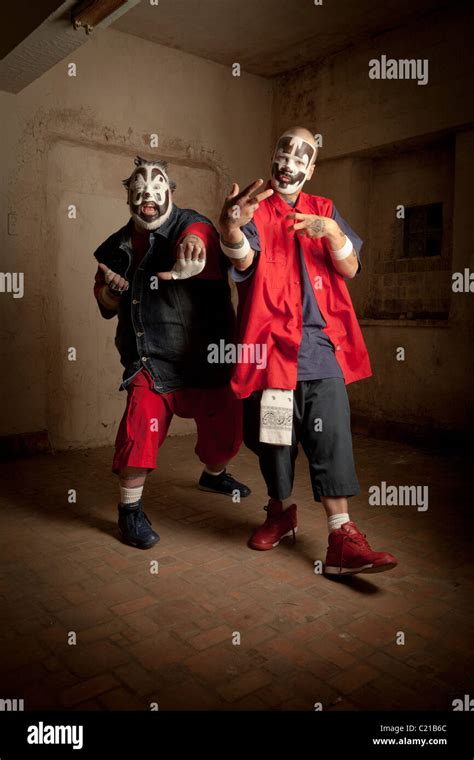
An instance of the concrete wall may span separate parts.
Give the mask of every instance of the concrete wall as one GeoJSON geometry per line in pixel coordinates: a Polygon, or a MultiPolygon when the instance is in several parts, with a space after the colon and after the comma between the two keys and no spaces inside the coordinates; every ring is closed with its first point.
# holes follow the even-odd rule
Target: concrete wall
{"type": "MultiPolygon", "coordinates": [[[[122,370],[113,344],[115,321],[102,321],[91,293],[95,268],[92,253],[100,242],[125,223],[129,217],[121,180],[130,173],[135,154],[156,154],[170,161],[170,170],[178,185],[175,198],[177,205],[192,206],[214,218],[231,180],[248,181],[264,170],[270,139],[271,83],[255,76],[232,77],[231,69],[115,31],[107,30],[95,33],[88,43],[16,96],[0,93],[2,121],[0,193],[4,211],[1,233],[2,271],[25,273],[25,295],[19,300],[6,293],[0,293],[0,321],[3,327],[0,348],[4,392],[0,436],[47,430],[54,447],[61,448],[111,444],[124,406],[125,394],[117,393],[122,370]],[[159,134],[159,150],[149,151],[149,133],[159,134]],[[77,77],[67,76],[67,63],[76,63],[77,77]],[[68,206],[77,206],[77,219],[68,219],[68,206]],[[77,349],[77,361],[68,361],[68,347],[77,349]]],[[[174,430],[189,430],[192,423],[183,420],[174,430]]]]}
{"type": "Polygon", "coordinates": [[[451,293],[451,273],[473,266],[471,192],[467,174],[472,164],[474,102],[465,96],[470,90],[473,54],[464,32],[473,21],[473,10],[466,8],[450,16],[440,12],[425,18],[421,26],[404,26],[334,56],[321,63],[281,77],[275,83],[273,138],[292,124],[301,124],[324,137],[318,167],[307,191],[332,197],[341,213],[365,240],[363,251],[364,271],[349,285],[373,362],[374,378],[349,386],[354,416],[375,422],[375,427],[393,422],[403,426],[464,431],[472,425],[471,383],[472,371],[472,295],[451,293]],[[410,265],[394,263],[398,237],[395,215],[396,204],[408,205],[443,201],[445,207],[445,240],[443,256],[436,262],[417,259],[410,265]],[[425,87],[408,80],[369,80],[368,62],[383,55],[394,58],[427,58],[429,62],[429,83],[425,87]],[[402,314],[415,302],[449,309],[448,320],[364,319],[385,297],[403,302],[402,314]],[[405,361],[396,361],[398,347],[405,348],[405,361]]]}

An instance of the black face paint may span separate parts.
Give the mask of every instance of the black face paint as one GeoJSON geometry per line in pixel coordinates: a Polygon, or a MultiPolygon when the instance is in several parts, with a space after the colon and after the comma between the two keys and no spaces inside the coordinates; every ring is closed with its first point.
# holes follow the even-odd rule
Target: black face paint
{"type": "Polygon", "coordinates": [[[297,172],[296,174],[290,173],[287,167],[280,168],[280,164],[277,162],[272,163],[272,176],[279,185],[280,192],[285,192],[285,189],[289,194],[296,192],[292,187],[303,185],[306,179],[306,172],[304,171],[297,172]]]}

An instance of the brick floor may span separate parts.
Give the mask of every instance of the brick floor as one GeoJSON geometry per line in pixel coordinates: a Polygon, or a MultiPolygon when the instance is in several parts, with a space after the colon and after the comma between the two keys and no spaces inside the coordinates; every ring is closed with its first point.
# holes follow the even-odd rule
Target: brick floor
{"type": "Polygon", "coordinates": [[[315,559],[324,560],[327,536],[323,509],[312,501],[304,456],[298,462],[295,497],[299,507],[300,529],[296,546],[285,542],[272,552],[252,552],[245,544],[252,527],[264,518],[265,491],[254,457],[244,448],[230,469],[253,488],[253,495],[240,503],[196,489],[200,466],[193,452],[193,436],[169,439],[160,455],[160,468],[150,477],[145,494],[146,510],[162,537],[158,547],[143,553],[119,543],[116,532],[117,483],[110,471],[111,449],[68,452],[0,464],[0,697],[24,698],[26,709],[91,710],[148,710],[155,701],[161,710],[311,710],[321,701],[324,710],[403,709],[450,709],[452,700],[472,692],[472,572],[467,475],[469,464],[458,454],[451,456],[359,436],[354,441],[362,494],[351,500],[351,514],[376,548],[386,548],[399,556],[400,565],[390,573],[333,581],[312,572],[315,559]],[[391,484],[429,484],[430,510],[418,513],[415,507],[376,507],[368,505],[368,487],[383,480],[391,484]],[[68,504],[67,495],[70,488],[77,489],[77,504],[68,504]],[[397,645],[397,633],[405,633],[405,645],[397,645]],[[159,573],[150,572],[153,559],[159,562],[159,573]],[[67,643],[70,633],[76,633],[76,644],[67,643]]]}

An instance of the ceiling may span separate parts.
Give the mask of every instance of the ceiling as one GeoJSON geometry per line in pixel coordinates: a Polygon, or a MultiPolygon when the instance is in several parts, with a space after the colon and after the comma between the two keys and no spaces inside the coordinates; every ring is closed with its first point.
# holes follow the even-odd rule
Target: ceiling
{"type": "MultiPolygon", "coordinates": [[[[451,14],[457,6],[473,0],[128,0],[123,6],[100,23],[99,27],[111,27],[147,40],[226,65],[239,63],[243,71],[266,77],[272,77],[319,60],[389,29],[418,20],[422,25],[424,14],[443,6],[451,14]]],[[[83,31],[74,31],[71,22],[71,11],[78,6],[78,0],[16,0],[0,7],[0,90],[17,93],[88,40],[83,31]]],[[[409,33],[416,43],[416,27],[411,26],[409,33]]],[[[91,4],[105,3],[109,0],[89,0],[91,4]]],[[[420,53],[415,43],[413,54],[420,53]]]]}
{"type": "Polygon", "coordinates": [[[56,0],[43,0],[32,4],[30,0],[15,0],[15,3],[9,4],[8,13],[1,17],[3,22],[0,28],[0,59],[2,59],[12,50],[29,34],[47,18],[61,3],[56,0]]]}
{"type": "MultiPolygon", "coordinates": [[[[0,91],[17,93],[86,42],[88,37],[83,30],[74,31],[71,20],[71,14],[78,6],[77,0],[15,0],[11,3],[4,2],[0,7],[0,91]]],[[[100,28],[105,28],[141,0],[128,0],[125,4],[97,25],[100,28]]],[[[95,0],[96,3],[103,3],[108,0],[95,0]]]]}
{"type": "Polygon", "coordinates": [[[113,23],[111,27],[162,45],[174,48],[226,65],[238,62],[244,71],[266,77],[271,77],[318,60],[381,32],[407,22],[410,18],[419,17],[429,11],[447,4],[447,0],[323,0],[321,5],[315,5],[315,0],[160,0],[156,6],[144,0],[113,23]]]}

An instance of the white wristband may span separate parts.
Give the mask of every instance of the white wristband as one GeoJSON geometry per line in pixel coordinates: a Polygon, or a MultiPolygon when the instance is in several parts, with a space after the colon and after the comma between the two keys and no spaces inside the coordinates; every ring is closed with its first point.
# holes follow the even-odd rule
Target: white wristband
{"type": "Polygon", "coordinates": [[[336,260],[342,260],[346,258],[352,253],[353,247],[351,240],[345,235],[345,241],[344,245],[340,248],[335,250],[331,249],[331,253],[332,257],[336,260]]]}
{"type": "Polygon", "coordinates": [[[220,239],[220,245],[221,249],[226,256],[232,259],[240,260],[245,258],[251,250],[251,247],[245,235],[243,235],[243,243],[241,247],[235,248],[228,246],[223,243],[222,239],[220,239]]]}

